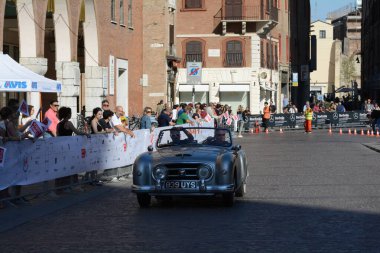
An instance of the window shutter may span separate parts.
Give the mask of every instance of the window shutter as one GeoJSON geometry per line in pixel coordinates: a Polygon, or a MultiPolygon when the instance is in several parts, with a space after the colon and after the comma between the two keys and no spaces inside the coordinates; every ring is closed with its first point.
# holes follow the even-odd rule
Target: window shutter
{"type": "Polygon", "coordinates": [[[191,41],[186,43],[186,62],[201,62],[203,61],[202,50],[202,43],[198,41],[191,41]]]}
{"type": "Polygon", "coordinates": [[[226,66],[231,67],[239,67],[243,66],[243,59],[242,44],[240,41],[236,40],[231,40],[233,41],[228,41],[226,44],[226,57],[225,62],[226,66]]]}
{"type": "Polygon", "coordinates": [[[194,8],[202,8],[202,0],[185,0],[185,8],[191,9],[194,8]]]}
{"type": "Polygon", "coordinates": [[[172,45],[174,44],[174,25],[169,25],[169,44],[172,45]]]}

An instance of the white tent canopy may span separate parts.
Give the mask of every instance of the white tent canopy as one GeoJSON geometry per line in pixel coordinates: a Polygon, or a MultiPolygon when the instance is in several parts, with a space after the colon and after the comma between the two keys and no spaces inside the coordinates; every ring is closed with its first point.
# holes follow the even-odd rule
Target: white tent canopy
{"type": "Polygon", "coordinates": [[[0,53],[0,92],[39,92],[56,93],[60,93],[62,88],[61,82],[49,79],[36,73],[21,65],[12,59],[9,55],[0,53]]]}

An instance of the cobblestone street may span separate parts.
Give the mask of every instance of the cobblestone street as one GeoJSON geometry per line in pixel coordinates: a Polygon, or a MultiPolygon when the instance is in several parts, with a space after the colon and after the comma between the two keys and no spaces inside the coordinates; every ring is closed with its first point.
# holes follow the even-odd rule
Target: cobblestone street
{"type": "Polygon", "coordinates": [[[238,199],[232,208],[224,207],[220,198],[206,198],[200,199],[178,198],[171,203],[161,203],[155,200],[149,209],[139,209],[135,196],[131,191],[131,179],[115,183],[109,183],[94,190],[92,194],[85,198],[77,197],[86,193],[69,194],[64,199],[66,205],[62,205],[62,199],[15,209],[12,215],[9,211],[0,210],[0,221],[16,219],[31,212],[45,212],[50,207],[52,211],[41,216],[36,215],[23,224],[9,229],[0,234],[0,252],[262,252],[378,252],[380,245],[380,167],[380,154],[364,146],[364,143],[377,144],[380,138],[363,136],[329,135],[324,131],[308,134],[292,132],[249,135],[239,141],[248,154],[250,176],[248,182],[248,194],[242,199],[238,199]]]}

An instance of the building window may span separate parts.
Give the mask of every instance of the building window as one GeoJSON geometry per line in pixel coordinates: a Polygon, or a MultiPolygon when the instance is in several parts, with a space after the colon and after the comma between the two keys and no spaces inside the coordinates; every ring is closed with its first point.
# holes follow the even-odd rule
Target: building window
{"type": "Polygon", "coordinates": [[[116,22],[116,8],[115,4],[116,6],[115,0],[111,0],[111,22],[116,22]]]}
{"type": "Polygon", "coordinates": [[[288,63],[290,59],[289,43],[289,37],[287,34],[286,39],[286,62],[288,63]]]}
{"type": "Polygon", "coordinates": [[[243,65],[243,55],[242,42],[237,40],[231,40],[226,43],[226,47],[225,64],[223,64],[227,67],[242,67],[243,65]]]}
{"type": "Polygon", "coordinates": [[[271,45],[268,41],[266,44],[266,68],[271,69],[272,63],[271,65],[272,60],[271,62],[272,59],[271,54],[272,49],[271,51],[271,45]]]}
{"type": "Polygon", "coordinates": [[[278,41],[279,39],[279,46],[278,44],[279,52],[279,60],[281,63],[282,59],[282,37],[280,33],[279,37],[278,41]]]}
{"type": "Polygon", "coordinates": [[[120,25],[124,25],[124,0],[120,0],[120,25]]]}
{"type": "Polygon", "coordinates": [[[324,39],[326,38],[326,30],[320,30],[319,33],[319,38],[324,39]]]}
{"type": "Polygon", "coordinates": [[[278,8],[279,7],[279,3],[277,3],[281,0],[273,0],[273,4],[272,2],[273,5],[271,5],[275,8],[278,8]]]}
{"type": "Polygon", "coordinates": [[[271,0],[266,0],[266,11],[269,12],[270,10],[270,8],[271,0]]]}
{"type": "Polygon", "coordinates": [[[278,68],[278,47],[276,43],[274,46],[274,69],[277,70],[278,68]]]}
{"type": "Polygon", "coordinates": [[[129,28],[133,28],[133,24],[132,13],[132,0],[129,0],[128,5],[128,26],[129,28]]]}
{"type": "Polygon", "coordinates": [[[202,0],[185,0],[185,9],[198,9],[202,8],[202,0]]]}
{"type": "Polygon", "coordinates": [[[260,64],[263,69],[265,67],[265,63],[264,52],[265,50],[264,46],[264,42],[262,41],[260,41],[260,64]]]}
{"type": "Polygon", "coordinates": [[[186,43],[186,48],[185,63],[185,67],[187,62],[203,62],[202,43],[203,42],[197,41],[191,41],[186,43]]]}

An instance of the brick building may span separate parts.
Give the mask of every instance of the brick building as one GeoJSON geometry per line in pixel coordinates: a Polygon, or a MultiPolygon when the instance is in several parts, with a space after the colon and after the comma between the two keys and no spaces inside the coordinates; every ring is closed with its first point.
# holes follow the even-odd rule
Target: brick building
{"type": "MultiPolygon", "coordinates": [[[[62,81],[62,92],[58,98],[61,106],[71,106],[74,116],[85,104],[88,115],[94,107],[101,106],[101,100],[105,98],[110,99],[112,110],[116,104],[123,106],[127,114],[137,113],[141,111],[142,105],[142,89],[140,82],[142,75],[143,65],[141,60],[143,55],[142,48],[143,35],[142,26],[142,1],[134,0],[116,0],[106,1],[84,0],[0,0],[0,44],[4,53],[8,53],[23,65],[42,75],[62,81]]],[[[48,108],[48,102],[56,96],[40,94],[19,94],[0,94],[3,105],[9,97],[27,97],[28,102],[39,109],[41,100],[44,109],[48,108]]]]}
{"type": "MultiPolygon", "coordinates": [[[[355,82],[357,83],[359,88],[361,87],[361,28],[362,10],[360,5],[354,6],[352,3],[328,14],[328,18],[330,19],[333,26],[333,35],[335,50],[335,91],[342,87],[352,88],[355,82]],[[344,76],[345,68],[344,66],[346,61],[351,61],[351,65],[355,68],[355,71],[350,78],[344,76]]],[[[342,97],[344,93],[338,93],[334,96],[342,97]]]]}
{"type": "Polygon", "coordinates": [[[240,0],[177,0],[176,35],[177,54],[182,60],[179,65],[176,87],[176,102],[192,102],[192,85],[188,84],[186,66],[187,62],[202,62],[202,78],[201,83],[195,85],[195,102],[218,102],[231,105],[235,113],[238,106],[249,107],[252,113],[258,113],[262,110],[264,102],[272,100],[281,107],[281,93],[288,90],[289,33],[288,24],[288,0],[272,1],[248,0],[244,1],[240,0]]]}
{"type": "Polygon", "coordinates": [[[175,0],[145,0],[143,6],[143,74],[142,84],[143,86],[143,102],[144,106],[151,106],[155,111],[157,102],[161,100],[173,105],[175,93],[175,80],[177,72],[176,63],[181,60],[176,55],[175,32],[176,28],[175,23],[175,16],[177,12],[175,0]]]}

